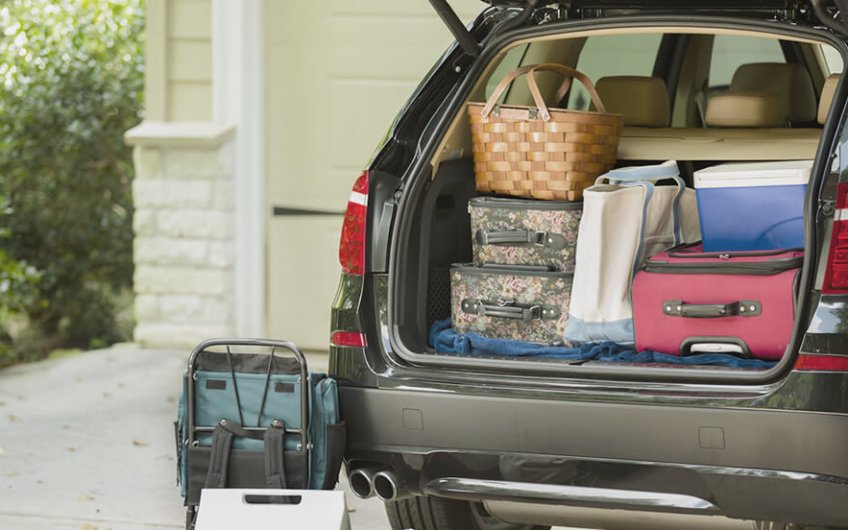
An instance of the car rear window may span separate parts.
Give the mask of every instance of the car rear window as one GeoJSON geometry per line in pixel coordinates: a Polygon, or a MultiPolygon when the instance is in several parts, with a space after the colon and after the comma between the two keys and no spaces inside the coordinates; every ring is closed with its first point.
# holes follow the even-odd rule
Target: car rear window
{"type": "Polygon", "coordinates": [[[714,40],[710,67],[709,84],[711,90],[728,88],[734,74],[741,65],[751,63],[763,63],[786,62],[786,60],[779,41],[772,38],[764,38],[730,35],[717,35],[714,40]]]}
{"type": "MultiPolygon", "coordinates": [[[[580,55],[577,65],[577,69],[586,74],[594,82],[603,77],[625,75],[651,76],[662,37],[662,34],[611,35],[598,36],[588,38],[580,55]]],[[[586,90],[576,82],[570,93],[568,108],[577,109],[588,109],[590,101],[586,90]]]]}

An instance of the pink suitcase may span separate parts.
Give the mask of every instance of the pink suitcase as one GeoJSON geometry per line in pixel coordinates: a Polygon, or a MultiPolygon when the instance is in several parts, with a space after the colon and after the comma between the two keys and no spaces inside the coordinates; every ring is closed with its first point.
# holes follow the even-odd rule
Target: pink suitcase
{"type": "Polygon", "coordinates": [[[795,285],[803,261],[803,251],[797,250],[704,253],[701,244],[680,247],[649,257],[643,270],[637,272],[632,289],[636,349],[683,355],[712,352],[736,354],[770,360],[780,359],[787,347],[794,323],[795,285]]]}

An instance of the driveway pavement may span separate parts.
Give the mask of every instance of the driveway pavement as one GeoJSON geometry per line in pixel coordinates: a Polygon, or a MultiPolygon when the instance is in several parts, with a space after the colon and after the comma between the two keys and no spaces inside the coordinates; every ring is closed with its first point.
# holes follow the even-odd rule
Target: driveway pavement
{"type": "MultiPolygon", "coordinates": [[[[137,530],[155,528],[184,528],[184,512],[175,479],[175,452],[173,426],[183,366],[188,352],[145,350],[132,345],[119,345],[112,348],[0,370],[0,530],[51,530],[62,529],[105,530],[137,530]]],[[[389,526],[379,500],[364,501],[347,494],[352,526],[357,530],[388,530],[389,526]]],[[[311,369],[326,369],[326,355],[310,355],[311,369]]]]}

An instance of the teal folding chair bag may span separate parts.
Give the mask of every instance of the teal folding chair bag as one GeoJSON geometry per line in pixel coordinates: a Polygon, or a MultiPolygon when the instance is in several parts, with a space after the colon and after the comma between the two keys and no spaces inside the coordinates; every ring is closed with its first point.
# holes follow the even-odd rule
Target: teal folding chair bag
{"type": "Polygon", "coordinates": [[[308,371],[305,356],[289,341],[217,339],[203,342],[191,352],[184,378],[176,425],[179,484],[191,517],[199,501],[201,488],[333,489],[337,481],[345,446],[345,425],[339,419],[337,382],[325,374],[308,371]]]}

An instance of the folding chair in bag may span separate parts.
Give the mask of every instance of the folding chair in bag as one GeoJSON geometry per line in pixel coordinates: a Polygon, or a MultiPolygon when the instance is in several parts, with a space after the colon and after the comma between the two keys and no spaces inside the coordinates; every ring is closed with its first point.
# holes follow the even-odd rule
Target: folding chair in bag
{"type": "Polygon", "coordinates": [[[212,339],[199,344],[189,356],[176,424],[178,465],[178,477],[187,510],[187,527],[193,527],[203,488],[333,489],[337,481],[345,446],[345,424],[340,422],[336,381],[325,374],[308,371],[305,356],[292,342],[277,340],[230,339],[212,339]]]}

